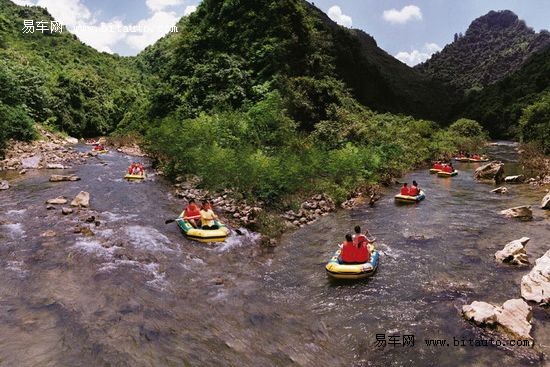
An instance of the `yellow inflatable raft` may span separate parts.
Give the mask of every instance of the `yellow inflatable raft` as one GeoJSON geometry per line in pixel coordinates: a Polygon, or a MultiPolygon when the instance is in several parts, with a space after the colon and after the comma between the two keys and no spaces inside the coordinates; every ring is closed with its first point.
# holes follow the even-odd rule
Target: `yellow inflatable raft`
{"type": "Polygon", "coordinates": [[[207,230],[195,228],[186,220],[179,216],[176,220],[177,224],[186,236],[187,237],[193,240],[206,243],[213,242],[223,242],[229,234],[228,228],[222,223],[215,219],[215,223],[218,227],[218,229],[209,229],[207,230]]]}
{"type": "Polygon", "coordinates": [[[425,199],[425,195],[424,191],[421,190],[417,196],[401,195],[402,194],[395,195],[394,199],[395,199],[396,202],[407,203],[414,203],[419,202],[425,199]]]}
{"type": "Polygon", "coordinates": [[[338,259],[341,249],[337,250],[327,264],[325,268],[328,276],[337,279],[361,279],[372,276],[377,269],[379,262],[379,253],[372,244],[369,244],[370,259],[367,263],[353,264],[340,264],[338,259]]]}
{"type": "Polygon", "coordinates": [[[436,174],[440,177],[452,177],[457,175],[459,171],[455,170],[454,171],[449,173],[450,172],[441,171],[436,174]]]}
{"type": "Polygon", "coordinates": [[[124,177],[124,179],[131,180],[141,180],[146,178],[146,174],[144,171],[143,175],[133,174],[126,174],[124,177]]]}

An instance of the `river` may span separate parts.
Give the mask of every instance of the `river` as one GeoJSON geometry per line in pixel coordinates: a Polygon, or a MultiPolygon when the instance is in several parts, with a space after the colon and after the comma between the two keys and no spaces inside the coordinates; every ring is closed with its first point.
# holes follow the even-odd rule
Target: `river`
{"type": "MultiPolygon", "coordinates": [[[[393,195],[399,187],[387,188],[375,207],[362,207],[325,216],[313,224],[283,236],[280,245],[270,251],[259,248],[255,234],[233,235],[225,243],[207,245],[185,240],[174,223],[163,224],[182,210],[182,202],[172,196],[170,185],[161,177],[151,176],[143,183],[128,183],[120,178],[133,158],[114,151],[61,173],[79,175],[82,181],[53,183],[47,182],[52,171],[30,171],[24,176],[2,173],[0,177],[10,179],[11,188],[0,195],[0,366],[289,366],[467,366],[544,366],[550,351],[549,311],[535,307],[532,332],[537,352],[494,347],[455,347],[452,340],[489,337],[460,316],[462,305],[478,300],[499,304],[511,298],[520,298],[520,278],[530,270],[495,263],[493,255],[509,241],[525,236],[532,238],[526,247],[531,263],[549,249],[550,214],[538,209],[544,190],[528,185],[509,185],[508,196],[489,193],[493,186],[472,181],[475,164],[456,164],[459,175],[450,179],[435,177],[424,169],[410,173],[400,181],[417,180],[428,196],[422,203],[406,206],[394,204],[393,195]],[[368,227],[377,238],[382,255],[378,272],[368,280],[341,284],[328,280],[323,267],[340,241],[357,224],[368,227]],[[45,201],[63,194],[70,200],[82,189],[91,193],[91,209],[64,216],[59,209],[46,210],[45,201]],[[497,211],[525,203],[533,206],[534,220],[525,222],[503,218],[497,211]],[[375,346],[377,335],[389,342],[391,336],[414,335],[414,345],[375,346]],[[451,346],[427,346],[424,339],[447,339],[451,346]],[[73,232],[76,225],[91,227],[94,237],[73,232]],[[48,229],[57,233],[55,237],[41,237],[48,229]],[[85,222],[93,214],[100,225],[85,222]]],[[[504,143],[490,147],[490,157],[505,161],[506,174],[519,172],[513,145],[504,143]]]]}

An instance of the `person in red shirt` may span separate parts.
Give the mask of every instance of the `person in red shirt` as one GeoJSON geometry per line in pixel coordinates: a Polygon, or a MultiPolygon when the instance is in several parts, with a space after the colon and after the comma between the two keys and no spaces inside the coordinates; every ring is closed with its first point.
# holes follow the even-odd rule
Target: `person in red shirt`
{"type": "MultiPolygon", "coordinates": [[[[353,262],[360,263],[364,263],[370,261],[370,254],[368,248],[368,243],[375,241],[367,238],[366,234],[362,234],[360,226],[355,226],[354,230],[355,234],[353,238],[353,242],[356,248],[355,261],[353,262]]],[[[368,230],[365,232],[368,233],[368,230]]]]}
{"type": "Polygon", "coordinates": [[[443,169],[444,172],[451,173],[455,170],[454,169],[452,165],[452,163],[447,164],[449,165],[445,165],[445,167],[443,169]]]}
{"type": "Polygon", "coordinates": [[[406,183],[404,183],[400,191],[400,194],[403,195],[408,196],[410,195],[409,192],[408,184],[406,183]]]}
{"type": "Polygon", "coordinates": [[[338,259],[340,263],[355,263],[356,251],[356,247],[354,246],[353,239],[351,234],[346,234],[345,239],[346,239],[342,245],[339,257],[338,259]]]}
{"type": "Polygon", "coordinates": [[[196,221],[200,219],[201,215],[199,207],[196,205],[194,200],[190,198],[188,205],[185,209],[183,215],[184,219],[188,221],[194,228],[197,228],[197,223],[196,221]]]}
{"type": "Polygon", "coordinates": [[[434,165],[433,168],[436,169],[441,170],[443,168],[441,162],[437,161],[434,165]]]}
{"type": "Polygon", "coordinates": [[[409,190],[409,195],[411,196],[415,196],[419,195],[420,191],[420,190],[416,181],[413,181],[413,183],[409,190]]]}

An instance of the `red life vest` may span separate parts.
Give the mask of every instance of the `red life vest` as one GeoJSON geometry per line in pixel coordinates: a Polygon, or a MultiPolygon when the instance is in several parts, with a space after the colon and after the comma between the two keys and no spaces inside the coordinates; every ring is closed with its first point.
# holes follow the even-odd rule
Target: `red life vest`
{"type": "Polygon", "coordinates": [[[409,188],[404,186],[401,189],[400,194],[402,195],[409,196],[409,188]]]}
{"type": "Polygon", "coordinates": [[[184,212],[184,219],[197,219],[201,218],[200,210],[199,210],[198,206],[194,204],[189,204],[191,205],[188,205],[184,212]]]}
{"type": "Polygon", "coordinates": [[[415,196],[419,194],[419,190],[414,186],[411,186],[409,190],[409,195],[411,196],[415,196]]]}
{"type": "Polygon", "coordinates": [[[345,263],[352,263],[356,262],[355,257],[356,259],[356,248],[353,244],[353,242],[344,242],[343,246],[341,250],[340,257],[341,261],[345,263]]]}
{"type": "Polygon", "coordinates": [[[441,163],[436,163],[434,166],[435,169],[437,169],[441,170],[442,168],[442,167],[441,163]]]}
{"type": "Polygon", "coordinates": [[[446,165],[443,169],[444,172],[451,173],[453,172],[453,169],[448,165],[446,165]]]}
{"type": "Polygon", "coordinates": [[[362,263],[368,262],[370,259],[370,254],[367,246],[367,242],[362,242],[361,244],[360,242],[360,247],[356,249],[356,251],[355,262],[362,263]]]}

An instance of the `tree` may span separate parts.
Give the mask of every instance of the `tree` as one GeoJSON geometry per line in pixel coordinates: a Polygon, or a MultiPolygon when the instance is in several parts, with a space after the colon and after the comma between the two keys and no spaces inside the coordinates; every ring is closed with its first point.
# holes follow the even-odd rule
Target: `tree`
{"type": "Polygon", "coordinates": [[[522,142],[535,142],[546,154],[550,153],[550,91],[541,96],[541,98],[524,109],[520,118],[520,135],[522,142]]]}

